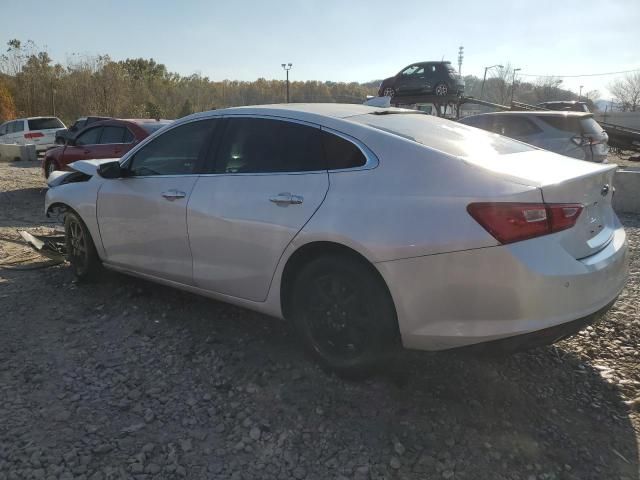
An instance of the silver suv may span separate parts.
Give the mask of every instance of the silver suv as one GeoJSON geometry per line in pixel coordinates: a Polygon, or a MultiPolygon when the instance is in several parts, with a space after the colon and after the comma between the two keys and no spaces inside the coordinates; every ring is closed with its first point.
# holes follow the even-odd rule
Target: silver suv
{"type": "Polygon", "coordinates": [[[589,113],[573,112],[540,111],[520,112],[505,112],[481,114],[466,117],[459,120],[461,123],[486,130],[519,140],[532,145],[560,154],[583,160],[602,163],[607,161],[608,147],[608,135],[589,113]]]}

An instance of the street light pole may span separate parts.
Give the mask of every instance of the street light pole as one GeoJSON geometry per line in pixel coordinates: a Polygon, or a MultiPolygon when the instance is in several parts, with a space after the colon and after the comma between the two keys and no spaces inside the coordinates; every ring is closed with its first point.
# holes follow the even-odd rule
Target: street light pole
{"type": "Polygon", "coordinates": [[[481,89],[480,99],[484,98],[483,97],[484,87],[488,70],[493,68],[497,67],[501,69],[504,68],[502,65],[492,65],[494,66],[485,67],[483,79],[481,89]]]}
{"type": "Polygon", "coordinates": [[[286,73],[286,102],[288,103],[290,102],[289,89],[289,71],[292,67],[292,63],[286,63],[280,64],[285,71],[286,73]]]}
{"type": "Polygon", "coordinates": [[[511,105],[513,105],[514,97],[515,82],[516,72],[521,70],[521,68],[517,68],[513,70],[512,84],[511,95],[511,105]]]}

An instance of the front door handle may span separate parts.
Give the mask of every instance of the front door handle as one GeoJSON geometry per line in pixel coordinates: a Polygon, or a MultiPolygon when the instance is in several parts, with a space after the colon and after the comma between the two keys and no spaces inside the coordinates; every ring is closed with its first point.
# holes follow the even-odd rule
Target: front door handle
{"type": "Polygon", "coordinates": [[[166,200],[173,201],[177,199],[184,198],[186,195],[186,193],[175,189],[171,189],[162,193],[162,195],[166,200]]]}
{"type": "Polygon", "coordinates": [[[294,195],[288,192],[284,192],[286,193],[281,193],[277,195],[271,196],[269,199],[270,201],[279,205],[298,204],[303,204],[303,197],[299,195],[294,195]]]}

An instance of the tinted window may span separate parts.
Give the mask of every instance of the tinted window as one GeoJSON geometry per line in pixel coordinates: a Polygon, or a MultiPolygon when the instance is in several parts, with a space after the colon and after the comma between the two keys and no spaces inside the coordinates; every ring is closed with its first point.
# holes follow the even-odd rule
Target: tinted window
{"type": "Polygon", "coordinates": [[[134,137],[133,133],[129,130],[125,128],[123,143],[130,143],[134,141],[134,137]]]}
{"type": "Polygon", "coordinates": [[[41,118],[28,120],[29,130],[40,130],[51,129],[64,128],[64,124],[56,117],[51,117],[49,118],[41,118]]]}
{"type": "Polygon", "coordinates": [[[541,130],[529,120],[524,117],[511,116],[496,116],[496,120],[494,126],[493,131],[502,135],[513,137],[521,137],[539,133],[541,130]]]}
{"type": "Polygon", "coordinates": [[[9,128],[9,133],[15,133],[24,131],[24,122],[23,120],[13,121],[9,128]]]}
{"type": "Polygon", "coordinates": [[[275,120],[254,118],[233,118],[228,121],[216,160],[216,171],[220,173],[253,173],[313,171],[326,169],[322,152],[320,129],[291,122],[275,120]]]}
{"type": "Polygon", "coordinates": [[[100,141],[101,144],[108,144],[123,143],[124,135],[126,130],[124,127],[110,126],[104,126],[102,134],[100,141]]]}
{"type": "Polygon", "coordinates": [[[328,169],[332,170],[358,167],[363,166],[366,162],[366,158],[360,149],[351,142],[344,139],[336,135],[323,131],[322,134],[323,146],[327,160],[328,169]]]}
{"type": "Polygon", "coordinates": [[[135,176],[168,175],[187,174],[195,173],[199,156],[210,137],[215,120],[203,120],[182,125],[165,132],[145,146],[135,154],[130,165],[131,174],[135,176]]]}
{"type": "Polygon", "coordinates": [[[570,133],[575,134],[581,134],[581,117],[571,116],[566,116],[562,115],[554,116],[541,115],[536,117],[543,122],[554,128],[570,133]]]}
{"type": "Polygon", "coordinates": [[[102,127],[96,127],[85,131],[78,136],[75,142],[75,144],[79,146],[86,145],[93,145],[98,143],[101,135],[102,127]]]}

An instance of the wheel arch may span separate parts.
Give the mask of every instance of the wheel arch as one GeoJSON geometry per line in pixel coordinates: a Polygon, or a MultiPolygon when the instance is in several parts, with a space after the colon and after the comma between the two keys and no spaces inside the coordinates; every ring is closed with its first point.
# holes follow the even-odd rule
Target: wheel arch
{"type": "Polygon", "coordinates": [[[368,258],[353,248],[337,242],[320,240],[316,240],[301,246],[290,255],[287,260],[283,269],[280,282],[280,305],[281,311],[285,319],[290,311],[291,289],[297,273],[307,264],[314,259],[326,255],[347,256],[356,260],[364,266],[381,282],[390,298],[396,312],[396,325],[397,323],[397,310],[393,296],[390,289],[381,273],[368,258]]]}

